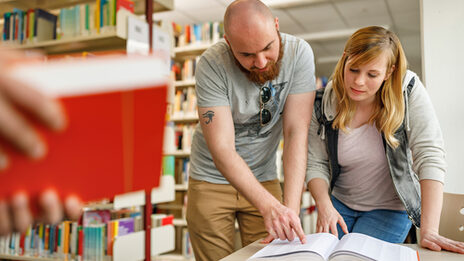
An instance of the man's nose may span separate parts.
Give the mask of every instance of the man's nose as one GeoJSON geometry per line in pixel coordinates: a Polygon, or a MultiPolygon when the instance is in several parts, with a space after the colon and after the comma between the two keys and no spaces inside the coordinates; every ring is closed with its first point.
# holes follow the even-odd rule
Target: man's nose
{"type": "Polygon", "coordinates": [[[263,69],[265,68],[267,64],[267,60],[264,54],[262,53],[258,53],[256,56],[254,63],[254,66],[259,69],[263,69]]]}

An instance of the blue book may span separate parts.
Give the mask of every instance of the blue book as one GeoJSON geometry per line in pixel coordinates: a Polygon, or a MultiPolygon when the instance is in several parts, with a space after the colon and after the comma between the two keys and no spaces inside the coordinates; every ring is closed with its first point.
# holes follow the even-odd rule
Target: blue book
{"type": "Polygon", "coordinates": [[[10,19],[11,13],[7,12],[8,13],[4,13],[4,20],[3,39],[4,41],[9,40],[10,30],[10,19]]]}
{"type": "Polygon", "coordinates": [[[13,12],[17,15],[18,19],[18,23],[17,28],[18,32],[17,33],[18,39],[14,39],[17,40],[19,39],[19,42],[22,43],[24,38],[24,16],[25,12],[22,10],[14,7],[13,12]]]}
{"type": "Polygon", "coordinates": [[[195,42],[201,42],[203,39],[202,38],[201,25],[197,24],[193,24],[193,29],[195,38],[195,42]]]}
{"type": "Polygon", "coordinates": [[[105,18],[104,12],[104,8],[105,4],[109,4],[107,2],[107,0],[101,0],[100,3],[100,28],[104,27],[104,16],[105,18]]]}
{"type": "Polygon", "coordinates": [[[16,15],[17,15],[16,13],[12,13],[10,19],[13,21],[10,21],[10,26],[12,25],[12,27],[10,27],[10,36],[10,40],[16,40],[15,34],[16,32],[16,15]]]}
{"type": "Polygon", "coordinates": [[[57,16],[50,13],[44,10],[37,8],[35,9],[34,22],[34,39],[36,39],[36,41],[43,41],[56,39],[56,32],[57,16]]]}

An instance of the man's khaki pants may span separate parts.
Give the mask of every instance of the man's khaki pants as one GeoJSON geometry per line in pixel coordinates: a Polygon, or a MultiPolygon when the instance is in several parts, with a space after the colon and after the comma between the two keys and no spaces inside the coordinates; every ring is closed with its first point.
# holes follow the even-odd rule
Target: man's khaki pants
{"type": "MultiPolygon", "coordinates": [[[[259,239],[267,236],[263,219],[259,211],[246,200],[232,185],[226,184],[215,184],[190,178],[188,187],[187,220],[190,237],[196,261],[207,261],[211,260],[216,261],[234,252],[235,219],[237,218],[243,247],[259,239]]],[[[275,197],[282,203],[282,192],[278,179],[260,183],[275,197]]]]}

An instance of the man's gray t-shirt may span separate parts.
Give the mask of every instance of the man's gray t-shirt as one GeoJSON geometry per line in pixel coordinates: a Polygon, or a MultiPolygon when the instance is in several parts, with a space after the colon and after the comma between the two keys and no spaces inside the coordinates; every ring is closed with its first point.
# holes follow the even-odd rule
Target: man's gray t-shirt
{"type": "MultiPolygon", "coordinates": [[[[203,53],[196,67],[196,90],[198,107],[229,106],[233,118],[235,134],[235,145],[237,153],[244,159],[259,182],[277,179],[276,164],[276,153],[282,133],[282,115],[286,99],[289,94],[296,94],[315,91],[315,77],[314,58],[312,50],[308,43],[303,40],[287,34],[281,33],[284,52],[281,62],[280,72],[277,78],[262,85],[249,81],[246,76],[239,68],[227,43],[223,40],[211,47],[203,53]],[[271,87],[272,98],[263,106],[271,112],[271,120],[266,126],[261,126],[259,113],[260,109],[260,89],[264,86],[271,87]]],[[[228,182],[215,166],[202,132],[200,124],[198,124],[192,141],[190,164],[190,178],[220,184],[228,184],[228,182]]]]}

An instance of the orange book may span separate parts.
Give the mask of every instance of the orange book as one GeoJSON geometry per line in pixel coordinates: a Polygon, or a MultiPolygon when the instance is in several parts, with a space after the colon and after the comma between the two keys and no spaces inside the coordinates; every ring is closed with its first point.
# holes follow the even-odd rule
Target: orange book
{"type": "Polygon", "coordinates": [[[64,233],[63,248],[63,252],[66,256],[69,252],[69,244],[70,236],[69,238],[70,228],[69,230],[70,221],[64,221],[63,224],[64,233]]]}
{"type": "Polygon", "coordinates": [[[21,155],[2,141],[0,146],[7,151],[10,157],[10,166],[5,170],[0,172],[0,197],[6,197],[17,191],[24,191],[34,197],[45,189],[55,189],[61,196],[76,195],[84,201],[97,200],[104,198],[111,198],[115,195],[138,190],[146,190],[159,186],[161,167],[163,132],[165,123],[166,103],[166,85],[169,68],[164,68],[162,62],[152,57],[109,56],[84,60],[59,60],[41,64],[19,65],[12,70],[11,75],[28,83],[48,95],[59,98],[65,110],[68,121],[66,129],[60,132],[53,132],[37,124],[36,128],[47,145],[47,154],[42,160],[32,160],[21,155]]]}

